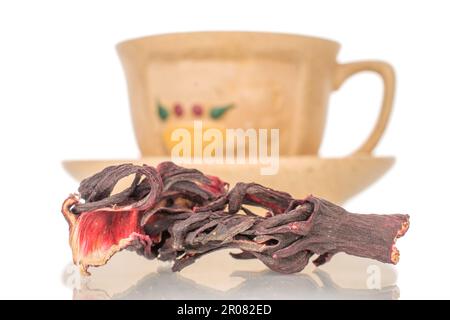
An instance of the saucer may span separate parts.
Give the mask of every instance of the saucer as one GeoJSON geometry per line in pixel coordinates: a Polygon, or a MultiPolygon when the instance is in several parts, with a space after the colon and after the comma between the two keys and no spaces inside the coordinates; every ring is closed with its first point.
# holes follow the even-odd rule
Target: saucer
{"type": "MultiPolygon", "coordinates": [[[[278,172],[274,175],[261,175],[262,164],[181,164],[182,166],[196,168],[207,174],[215,175],[228,182],[232,186],[238,182],[255,182],[274,189],[285,191],[297,198],[303,198],[310,194],[324,198],[340,205],[369,186],[381,177],[393,165],[395,157],[387,157],[361,156],[359,155],[339,158],[323,158],[312,156],[280,157],[278,172]]],[[[169,161],[170,157],[143,157],[139,159],[95,160],[69,160],[63,161],[63,166],[70,175],[79,181],[101,170],[107,166],[125,163],[144,164],[154,166],[163,161],[169,161]]]]}

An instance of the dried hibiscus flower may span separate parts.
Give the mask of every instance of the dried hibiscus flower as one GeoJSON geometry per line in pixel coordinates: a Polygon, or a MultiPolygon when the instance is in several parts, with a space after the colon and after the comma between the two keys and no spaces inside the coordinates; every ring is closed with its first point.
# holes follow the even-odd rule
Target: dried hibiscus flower
{"type": "Polygon", "coordinates": [[[80,266],[82,273],[88,274],[87,270],[89,266],[99,266],[105,264],[113,254],[125,248],[132,249],[148,258],[155,258],[157,245],[162,241],[163,228],[158,232],[146,233],[145,226],[141,225],[141,220],[144,216],[152,215],[152,218],[146,218],[153,227],[170,224],[176,220],[188,217],[180,213],[160,220],[160,215],[153,215],[158,208],[170,207],[170,211],[183,211],[197,205],[203,205],[212,201],[226,193],[227,184],[215,177],[209,177],[196,170],[181,168],[168,161],[159,165],[156,169],[146,165],[136,166],[129,164],[107,167],[102,171],[82,181],[78,190],[79,194],[69,196],[63,203],[62,211],[70,226],[70,242],[74,263],[80,266]],[[112,191],[120,179],[135,174],[133,182],[128,188],[119,193],[111,195],[112,191]]]}
{"type": "Polygon", "coordinates": [[[283,273],[299,272],[306,266],[313,255],[317,255],[314,264],[320,265],[330,260],[334,254],[341,252],[394,264],[398,262],[399,252],[395,246],[396,240],[405,234],[409,226],[409,216],[400,214],[387,215],[350,213],[338,206],[325,200],[312,196],[302,199],[294,199],[287,193],[274,190],[255,183],[239,183],[229,191],[228,184],[215,177],[205,175],[198,170],[182,168],[170,162],[163,162],[157,168],[127,164],[109,167],[81,182],[77,195],[71,195],[64,201],[62,211],[70,227],[70,241],[74,263],[80,266],[82,273],[88,274],[87,267],[104,265],[115,252],[128,248],[150,259],[156,258],[166,261],[174,261],[173,270],[179,271],[206,253],[226,248],[240,249],[240,253],[230,254],[237,259],[258,259],[271,269],[283,273]],[[134,174],[132,184],[123,191],[112,195],[113,190],[120,179],[134,174]],[[264,217],[251,211],[250,206],[263,208],[268,211],[264,217]]]}

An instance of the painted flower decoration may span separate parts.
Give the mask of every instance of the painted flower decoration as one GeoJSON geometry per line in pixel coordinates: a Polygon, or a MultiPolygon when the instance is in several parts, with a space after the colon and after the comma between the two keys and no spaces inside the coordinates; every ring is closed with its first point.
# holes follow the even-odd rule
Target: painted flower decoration
{"type": "MultiPolygon", "coordinates": [[[[234,104],[230,103],[225,105],[219,106],[214,106],[209,110],[208,114],[211,119],[217,120],[223,117],[228,111],[234,107],[234,104]]],[[[162,121],[166,121],[171,115],[170,108],[163,104],[158,100],[156,104],[157,108],[157,113],[159,117],[162,121]]],[[[191,111],[194,116],[199,118],[203,116],[205,112],[203,105],[197,103],[191,106],[191,111]]],[[[180,118],[185,115],[185,111],[183,105],[180,103],[175,103],[172,108],[172,112],[174,116],[180,118]]]]}

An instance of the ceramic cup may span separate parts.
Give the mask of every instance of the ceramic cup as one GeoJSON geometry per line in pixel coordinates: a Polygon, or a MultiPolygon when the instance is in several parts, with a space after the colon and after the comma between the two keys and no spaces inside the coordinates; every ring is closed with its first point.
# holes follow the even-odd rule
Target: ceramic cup
{"type": "Polygon", "coordinates": [[[321,145],[326,119],[328,101],[331,93],[339,88],[346,79],[360,71],[372,71],[380,75],[384,83],[384,95],[378,119],[370,135],[354,153],[370,153],[378,142],[386,126],[391,111],[394,93],[395,77],[392,67],[384,61],[363,61],[340,64],[336,60],[340,45],[336,42],[318,38],[287,34],[243,32],[194,32],[151,36],[118,43],[117,48],[126,75],[135,133],[140,150],[144,156],[170,156],[170,133],[178,127],[191,127],[194,120],[202,120],[203,127],[226,128],[252,128],[279,129],[279,152],[281,156],[316,155],[321,145]]]}

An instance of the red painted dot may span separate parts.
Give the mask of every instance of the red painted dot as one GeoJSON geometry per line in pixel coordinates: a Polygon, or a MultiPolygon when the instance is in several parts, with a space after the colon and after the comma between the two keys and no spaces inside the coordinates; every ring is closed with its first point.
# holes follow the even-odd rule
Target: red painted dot
{"type": "Polygon", "coordinates": [[[174,112],[177,117],[181,117],[182,116],[184,112],[183,108],[181,104],[178,103],[174,105],[174,112]]]}
{"type": "Polygon", "coordinates": [[[201,105],[197,104],[195,104],[194,106],[193,104],[192,111],[195,116],[201,116],[203,113],[203,107],[201,105]]]}

